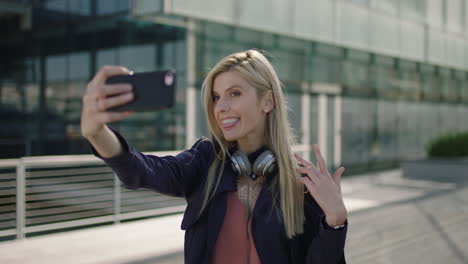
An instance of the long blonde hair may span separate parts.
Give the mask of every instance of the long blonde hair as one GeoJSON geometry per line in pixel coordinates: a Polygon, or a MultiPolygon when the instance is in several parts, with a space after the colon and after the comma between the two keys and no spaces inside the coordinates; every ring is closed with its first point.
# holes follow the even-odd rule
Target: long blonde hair
{"type": "Polygon", "coordinates": [[[215,158],[209,169],[201,212],[213,197],[220,182],[225,165],[226,153],[233,143],[225,140],[221,130],[217,124],[214,114],[214,106],[212,100],[213,83],[216,77],[221,73],[230,71],[239,73],[250,85],[256,89],[259,98],[263,97],[268,91],[272,91],[275,104],[274,109],[267,114],[265,135],[267,147],[275,153],[279,169],[277,182],[279,186],[281,212],[286,232],[288,238],[292,238],[294,235],[303,233],[304,213],[303,209],[304,197],[302,184],[296,180],[295,164],[291,147],[295,142],[292,130],[287,117],[287,107],[279,79],[273,67],[263,54],[256,50],[248,50],[229,55],[218,62],[214,68],[207,74],[202,87],[202,99],[204,104],[206,116],[212,142],[217,146],[215,158]],[[216,173],[218,166],[221,166],[217,178],[216,173]]]}

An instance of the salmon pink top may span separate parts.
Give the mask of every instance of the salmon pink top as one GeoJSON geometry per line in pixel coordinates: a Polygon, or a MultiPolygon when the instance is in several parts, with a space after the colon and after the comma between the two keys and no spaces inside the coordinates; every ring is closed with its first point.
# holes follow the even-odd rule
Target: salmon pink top
{"type": "Polygon", "coordinates": [[[221,229],[216,242],[212,257],[212,264],[241,264],[245,263],[254,264],[261,264],[251,233],[251,218],[249,218],[247,223],[247,209],[239,199],[236,192],[229,192],[227,195],[227,209],[221,229]]]}

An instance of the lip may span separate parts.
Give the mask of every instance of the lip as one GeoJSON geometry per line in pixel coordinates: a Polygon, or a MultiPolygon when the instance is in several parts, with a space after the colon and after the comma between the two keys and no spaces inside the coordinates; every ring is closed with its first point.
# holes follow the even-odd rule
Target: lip
{"type": "Polygon", "coordinates": [[[228,130],[232,128],[238,124],[240,120],[240,118],[238,117],[229,117],[221,119],[220,124],[221,128],[225,129],[223,130],[228,130]],[[222,121],[228,119],[237,119],[237,121],[233,123],[229,124],[223,124],[222,121]]]}

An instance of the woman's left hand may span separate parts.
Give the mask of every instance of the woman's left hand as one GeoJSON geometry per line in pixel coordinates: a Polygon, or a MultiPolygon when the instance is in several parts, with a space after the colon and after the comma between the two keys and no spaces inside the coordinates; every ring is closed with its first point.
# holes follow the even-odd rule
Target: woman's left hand
{"type": "Polygon", "coordinates": [[[316,157],[319,169],[311,162],[304,159],[299,154],[294,154],[295,157],[303,167],[296,168],[296,172],[308,175],[299,179],[304,184],[310,193],[324,212],[326,217],[326,221],[329,226],[337,226],[345,223],[347,219],[347,211],[343,201],[340,184],[342,175],[345,169],[344,167],[340,167],[334,174],[332,178],[327,169],[326,163],[317,145],[313,144],[313,150],[316,157]]]}

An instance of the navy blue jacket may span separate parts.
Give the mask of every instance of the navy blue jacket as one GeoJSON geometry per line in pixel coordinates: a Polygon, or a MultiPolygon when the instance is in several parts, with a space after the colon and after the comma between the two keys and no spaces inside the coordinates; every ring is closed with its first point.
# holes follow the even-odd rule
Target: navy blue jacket
{"type": "MultiPolygon", "coordinates": [[[[130,145],[126,141],[120,134],[115,132],[124,147],[124,152],[118,156],[108,159],[103,159],[114,171],[127,188],[133,189],[142,188],[149,188],[166,195],[185,197],[187,204],[181,227],[185,232],[184,252],[185,256],[185,263],[192,264],[209,263],[227,208],[227,192],[237,191],[236,176],[230,166],[225,166],[221,181],[213,199],[200,216],[199,212],[202,206],[204,186],[207,176],[208,169],[214,158],[214,148],[212,142],[205,138],[198,140],[191,148],[175,156],[159,157],[140,153],[130,145]]],[[[341,264],[345,263],[344,250],[347,229],[347,225],[338,231],[325,227],[323,212],[310,194],[305,194],[304,208],[305,212],[305,233],[296,236],[292,239],[288,239],[280,216],[279,201],[279,195],[275,199],[270,188],[275,179],[267,179],[257,199],[252,216],[251,228],[254,242],[261,262],[265,264],[280,263],[341,264]],[[272,207],[274,198],[278,207],[272,207]]]]}

